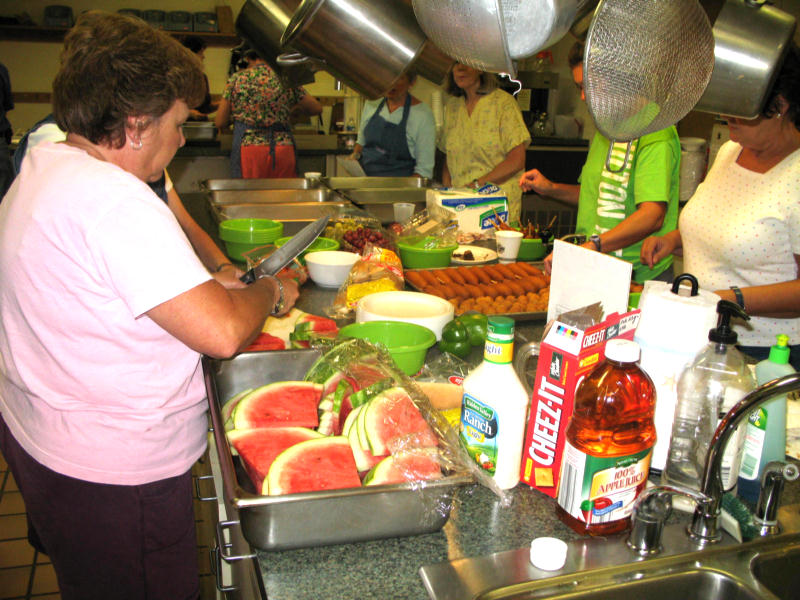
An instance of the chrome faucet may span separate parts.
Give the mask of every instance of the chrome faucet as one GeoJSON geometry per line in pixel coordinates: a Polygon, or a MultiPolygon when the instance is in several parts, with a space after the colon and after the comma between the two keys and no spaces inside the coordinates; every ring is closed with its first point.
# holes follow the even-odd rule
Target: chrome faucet
{"type": "MultiPolygon", "coordinates": [[[[696,506],[692,521],[688,528],[689,537],[700,545],[717,542],[721,539],[719,524],[724,487],[721,474],[723,452],[729,440],[739,425],[743,423],[754,409],[772,398],[800,390],[800,373],[793,373],[763,384],[742,398],[725,416],[716,429],[707,454],[699,492],[676,486],[657,486],[644,491],[636,503],[632,517],[632,531],[627,543],[635,551],[644,555],[658,552],[660,545],[660,535],[663,522],[668,515],[672,495],[678,494],[688,496],[695,501],[696,506]]],[[[766,535],[777,532],[776,514],[779,495],[784,481],[796,478],[797,470],[793,464],[787,469],[769,468],[762,479],[762,488],[756,513],[756,522],[762,521],[760,535],[766,535]]]]}

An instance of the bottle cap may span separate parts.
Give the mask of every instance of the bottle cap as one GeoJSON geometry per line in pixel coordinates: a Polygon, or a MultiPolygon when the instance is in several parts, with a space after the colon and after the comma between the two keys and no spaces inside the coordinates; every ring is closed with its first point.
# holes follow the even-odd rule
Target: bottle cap
{"type": "Polygon", "coordinates": [[[530,555],[530,562],[537,568],[546,571],[553,571],[561,569],[565,564],[568,547],[566,543],[560,539],[549,537],[540,537],[535,539],[531,542],[530,555]]]}
{"type": "Polygon", "coordinates": [[[637,342],[625,339],[614,338],[607,341],[605,348],[605,355],[607,359],[625,363],[634,363],[638,361],[641,353],[639,344],[637,342]]]}
{"type": "Polygon", "coordinates": [[[770,348],[769,359],[772,362],[783,364],[788,364],[790,357],[790,349],[788,346],[789,336],[782,334],[778,334],[776,337],[777,343],[770,348]]]}
{"type": "Polygon", "coordinates": [[[487,329],[489,334],[509,335],[514,333],[514,320],[508,317],[500,316],[490,316],[488,319],[488,324],[487,329]]]}

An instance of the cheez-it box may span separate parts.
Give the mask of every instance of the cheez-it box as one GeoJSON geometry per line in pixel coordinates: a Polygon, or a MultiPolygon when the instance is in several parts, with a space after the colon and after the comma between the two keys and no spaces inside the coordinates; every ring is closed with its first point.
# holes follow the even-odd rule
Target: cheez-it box
{"type": "Polygon", "coordinates": [[[584,330],[556,321],[547,330],[541,344],[532,399],[521,464],[521,480],[529,485],[551,497],[556,497],[567,424],[572,413],[575,390],[581,379],[604,359],[605,344],[608,339],[619,338],[633,340],[635,330],[640,318],[639,309],[623,314],[613,313],[600,323],[584,330]]]}

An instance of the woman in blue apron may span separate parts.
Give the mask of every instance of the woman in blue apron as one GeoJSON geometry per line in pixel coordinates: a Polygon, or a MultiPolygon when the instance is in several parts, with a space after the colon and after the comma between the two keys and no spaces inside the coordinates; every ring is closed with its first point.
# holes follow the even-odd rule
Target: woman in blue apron
{"type": "Polygon", "coordinates": [[[406,74],[400,77],[381,100],[368,102],[364,106],[358,139],[351,158],[358,160],[367,175],[405,177],[417,175],[428,178],[432,177],[435,148],[435,126],[432,112],[428,106],[409,94],[409,89],[416,77],[412,74],[406,74]]]}

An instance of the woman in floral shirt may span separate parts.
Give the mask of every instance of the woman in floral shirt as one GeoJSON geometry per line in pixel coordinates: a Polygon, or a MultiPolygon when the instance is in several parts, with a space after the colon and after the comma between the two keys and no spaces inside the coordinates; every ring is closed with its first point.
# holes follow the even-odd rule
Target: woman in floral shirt
{"type": "Polygon", "coordinates": [[[225,129],[232,119],[234,124],[231,164],[232,176],[248,178],[296,177],[296,160],[293,136],[291,132],[290,115],[296,108],[308,115],[316,115],[322,113],[322,105],[302,88],[288,88],[268,64],[252,50],[245,55],[249,67],[234,74],[228,81],[215,118],[217,128],[225,129]]]}

